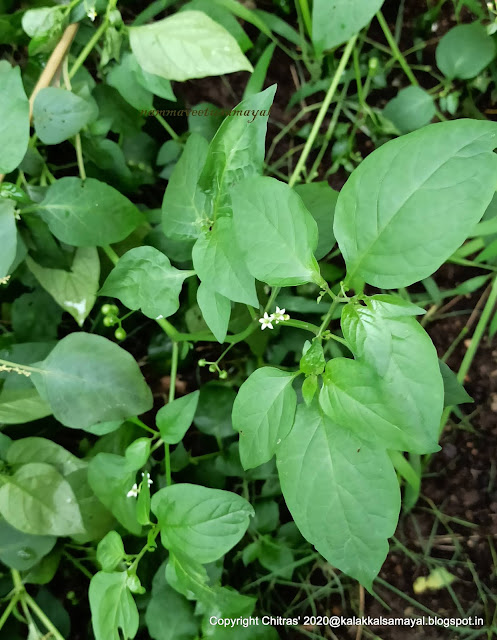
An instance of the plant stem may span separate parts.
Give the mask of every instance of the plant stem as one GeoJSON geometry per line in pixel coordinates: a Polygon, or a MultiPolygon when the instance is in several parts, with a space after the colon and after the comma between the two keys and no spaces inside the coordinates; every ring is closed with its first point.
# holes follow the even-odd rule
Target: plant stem
{"type": "Polygon", "coordinates": [[[85,46],[75,61],[69,73],[69,78],[72,79],[79,69],[84,63],[86,59],[101,37],[106,30],[109,24],[109,11],[115,7],[116,1],[109,3],[106,14],[102,22],[95,32],[92,37],[85,46]]]}
{"type": "Polygon", "coordinates": [[[157,120],[164,128],[169,134],[173,140],[177,141],[181,138],[180,137],[172,128],[166,120],[159,114],[155,114],[155,117],[157,120]]]}
{"type": "Polygon", "coordinates": [[[381,11],[379,11],[376,16],[394,56],[402,68],[412,85],[417,86],[419,84],[410,67],[398,46],[381,11]]]}
{"type": "Polygon", "coordinates": [[[83,158],[82,152],[81,137],[79,133],[75,137],[75,147],[77,159],[79,173],[82,180],[86,180],[86,173],[83,158]]]}
{"type": "Polygon", "coordinates": [[[457,375],[458,381],[462,383],[464,380],[470,368],[484,333],[486,327],[490,319],[493,310],[497,301],[497,277],[495,277],[492,284],[490,293],[475,330],[468,348],[466,352],[457,375]]]}
{"type": "Polygon", "coordinates": [[[16,593],[12,598],[3,613],[0,619],[0,630],[2,629],[5,623],[15,607],[19,600],[19,595],[16,593]]]}
{"type": "Polygon", "coordinates": [[[334,75],[324,100],[322,104],[298,162],[289,180],[289,186],[293,187],[299,178],[302,171],[305,166],[306,161],[312,149],[314,143],[340,81],[358,36],[354,35],[348,42],[343,52],[340,62],[334,75]]]}
{"type": "Polygon", "coordinates": [[[27,605],[36,615],[50,633],[53,636],[54,640],[65,640],[64,638],[43,611],[29,594],[25,591],[24,597],[27,605]]]}
{"type": "Polygon", "coordinates": [[[302,329],[308,331],[317,335],[319,334],[319,327],[313,324],[307,322],[296,320],[291,319],[279,323],[283,326],[289,326],[302,329]]]}
{"type": "MultiPolygon", "coordinates": [[[[172,350],[171,371],[170,378],[169,399],[169,403],[173,402],[175,397],[175,389],[177,373],[179,349],[177,342],[173,341],[172,344],[172,350]]],[[[166,483],[169,487],[172,483],[170,457],[170,448],[168,443],[164,443],[165,456],[166,483]]]]}
{"type": "Polygon", "coordinates": [[[299,0],[300,9],[302,14],[302,18],[304,22],[307,31],[310,38],[312,38],[312,23],[311,14],[309,8],[308,0],[299,0]]]}

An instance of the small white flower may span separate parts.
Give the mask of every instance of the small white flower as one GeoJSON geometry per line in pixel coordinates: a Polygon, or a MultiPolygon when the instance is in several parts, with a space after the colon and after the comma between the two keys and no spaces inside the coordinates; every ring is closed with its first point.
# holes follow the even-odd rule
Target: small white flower
{"type": "Polygon", "coordinates": [[[266,328],[273,329],[273,327],[272,323],[274,319],[274,315],[273,314],[269,315],[267,314],[269,313],[265,312],[263,317],[258,320],[261,324],[261,330],[263,330],[266,328]]]}
{"type": "Polygon", "coordinates": [[[152,478],[151,480],[150,475],[147,471],[146,475],[145,473],[142,473],[142,478],[146,478],[149,488],[153,483],[152,478]]]}
{"type": "Polygon", "coordinates": [[[279,322],[283,322],[286,319],[285,314],[285,309],[281,309],[277,306],[273,317],[277,325],[279,322]]]}
{"type": "Polygon", "coordinates": [[[139,492],[139,490],[137,484],[135,483],[132,488],[127,494],[127,497],[137,497],[139,492]]]}
{"type": "Polygon", "coordinates": [[[95,19],[97,15],[96,11],[94,7],[88,9],[86,16],[93,22],[95,19]]]}

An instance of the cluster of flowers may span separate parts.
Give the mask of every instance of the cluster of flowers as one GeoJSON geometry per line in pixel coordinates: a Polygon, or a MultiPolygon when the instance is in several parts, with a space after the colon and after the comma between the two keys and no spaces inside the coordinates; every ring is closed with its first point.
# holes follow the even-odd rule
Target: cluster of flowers
{"type": "Polygon", "coordinates": [[[289,315],[285,313],[285,309],[281,309],[278,307],[276,307],[276,311],[269,315],[265,311],[264,316],[259,319],[259,321],[261,324],[261,330],[264,330],[266,328],[273,329],[273,323],[276,324],[290,319],[289,315]]]}
{"type": "MultiPolygon", "coordinates": [[[[137,497],[140,492],[142,483],[138,486],[136,482],[131,489],[127,494],[127,497],[137,497]]],[[[153,483],[153,482],[150,477],[150,475],[147,471],[147,473],[142,473],[142,478],[143,478],[142,482],[147,481],[149,488],[153,483]]]]}

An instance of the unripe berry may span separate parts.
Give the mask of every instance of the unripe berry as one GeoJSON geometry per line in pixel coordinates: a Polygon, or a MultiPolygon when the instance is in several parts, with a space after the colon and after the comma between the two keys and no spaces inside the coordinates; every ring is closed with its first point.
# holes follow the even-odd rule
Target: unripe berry
{"type": "Polygon", "coordinates": [[[116,330],[114,334],[116,339],[121,341],[125,339],[127,336],[127,334],[125,330],[121,327],[117,329],[116,330]]]}
{"type": "Polygon", "coordinates": [[[108,315],[104,317],[103,322],[104,326],[108,327],[112,327],[113,326],[118,322],[118,318],[116,316],[112,315],[108,315]]]}

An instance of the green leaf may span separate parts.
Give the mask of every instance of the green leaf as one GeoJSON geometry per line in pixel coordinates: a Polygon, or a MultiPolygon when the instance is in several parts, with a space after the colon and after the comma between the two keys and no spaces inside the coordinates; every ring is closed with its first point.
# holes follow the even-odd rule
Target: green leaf
{"type": "Polygon", "coordinates": [[[108,572],[114,571],[122,560],[125,558],[125,550],[121,536],[115,531],[109,531],[106,535],[98,544],[96,557],[103,571],[108,572]]]}
{"type": "MultiPolygon", "coordinates": [[[[335,422],[376,446],[387,448],[423,453],[438,451],[437,439],[441,410],[438,406],[442,390],[440,384],[435,385],[433,401],[428,394],[432,391],[430,386],[425,384],[423,378],[423,369],[415,368],[419,361],[414,361],[405,374],[398,371],[398,362],[408,362],[413,347],[407,347],[408,353],[402,346],[396,351],[397,359],[392,357],[390,366],[385,378],[381,378],[371,366],[361,361],[342,358],[335,358],[327,363],[323,386],[320,393],[319,400],[324,412],[335,422]],[[414,405],[421,393],[425,393],[420,405],[414,405]],[[413,388],[407,387],[410,381],[413,388]]],[[[425,360],[421,355],[421,365],[425,360]]]]}
{"type": "Polygon", "coordinates": [[[397,288],[407,286],[430,275],[459,247],[482,216],[494,193],[497,176],[497,157],[492,151],[497,145],[497,123],[464,119],[434,124],[386,143],[367,157],[352,174],[339,194],[335,215],[334,232],[346,262],[349,282],[359,277],[368,283],[381,288],[397,288]]]}
{"type": "Polygon", "coordinates": [[[165,192],[162,207],[162,227],[167,237],[189,238],[194,239],[198,237],[205,220],[204,207],[206,197],[197,187],[197,183],[206,159],[208,146],[207,142],[200,134],[192,133],[188,139],[182,154],[171,175],[165,192]]]}
{"type": "Polygon", "coordinates": [[[235,236],[232,219],[223,217],[217,220],[212,230],[205,233],[199,237],[193,248],[192,256],[194,267],[200,280],[209,289],[218,293],[231,300],[258,307],[258,301],[255,286],[255,278],[250,274],[240,250],[235,236]]]}
{"type": "Polygon", "coordinates": [[[134,535],[140,535],[141,529],[136,517],[136,503],[134,498],[126,496],[135,483],[136,471],[135,466],[122,456],[109,453],[99,453],[89,462],[88,473],[88,480],[91,487],[97,497],[112,513],[123,526],[134,535]]]}
{"type": "Polygon", "coordinates": [[[89,588],[89,599],[92,616],[92,625],[96,640],[121,640],[120,629],[124,640],[132,640],[138,632],[139,622],[139,614],[132,595],[127,586],[127,572],[112,573],[98,572],[91,580],[89,588]]]}
{"type": "Polygon", "coordinates": [[[194,420],[195,426],[203,433],[219,438],[226,438],[234,435],[231,417],[233,405],[236,395],[232,389],[215,382],[211,382],[201,386],[198,405],[194,420]]]}
{"type": "Polygon", "coordinates": [[[439,360],[440,371],[443,379],[444,391],[444,407],[457,405],[467,403],[474,402],[473,398],[467,393],[463,386],[458,380],[456,375],[445,362],[439,360]]]}
{"type": "Polygon", "coordinates": [[[141,67],[148,72],[170,80],[184,81],[190,79],[224,74],[242,70],[253,71],[252,66],[240,49],[235,39],[219,24],[200,11],[184,11],[148,25],[129,28],[130,45],[141,67]]]}
{"type": "Polygon", "coordinates": [[[40,288],[38,288],[33,291],[17,297],[12,306],[11,311],[12,328],[18,342],[24,342],[30,340],[35,341],[54,340],[57,336],[57,329],[62,317],[62,310],[48,293],[40,288]]]}
{"type": "Polygon", "coordinates": [[[320,282],[319,268],[313,254],[318,242],[318,231],[316,223],[305,207],[300,197],[287,185],[275,179],[267,177],[254,177],[243,180],[231,190],[232,196],[234,223],[237,239],[250,273],[256,278],[272,286],[289,286],[303,284],[311,281],[320,282]]]}
{"type": "Polygon", "coordinates": [[[157,412],[156,419],[156,423],[161,435],[162,440],[166,443],[171,444],[176,444],[181,441],[192,423],[197,408],[199,397],[199,391],[195,391],[180,398],[175,399],[164,406],[157,412]]]}
{"type": "Polygon", "coordinates": [[[292,386],[294,374],[270,367],[262,367],[251,374],[241,387],[234,403],[232,416],[234,429],[240,433],[240,459],[245,470],[261,465],[271,459],[292,428],[294,419],[297,400],[296,393],[292,386]]]}
{"type": "Polygon", "coordinates": [[[165,564],[161,564],[153,579],[151,597],[145,615],[145,619],[150,636],[155,640],[191,640],[197,636],[198,628],[198,623],[194,615],[194,610],[191,604],[180,594],[168,585],[165,574],[165,564]]]}
{"type": "Polygon", "coordinates": [[[317,260],[320,260],[330,252],[335,243],[335,238],[333,232],[333,224],[336,204],[339,193],[331,188],[327,182],[316,182],[296,186],[295,190],[302,200],[307,210],[311,213],[317,224],[319,237],[317,247],[314,253],[317,260]]]}
{"type": "Polygon", "coordinates": [[[231,13],[215,1],[209,0],[191,0],[180,9],[182,10],[193,10],[200,11],[206,14],[216,22],[225,28],[235,39],[243,52],[252,47],[252,43],[239,23],[231,13]]]}
{"type": "Polygon", "coordinates": [[[81,460],[72,454],[63,447],[52,441],[41,437],[26,437],[13,442],[8,451],[7,460],[9,464],[14,465],[25,464],[33,462],[41,462],[52,465],[63,477],[87,467],[87,463],[81,460]]]}
{"type": "Polygon", "coordinates": [[[472,79],[486,68],[495,57],[496,49],[493,38],[487,34],[486,28],[478,22],[470,24],[458,25],[449,30],[441,39],[436,50],[436,61],[439,68],[447,78],[472,79]]]}
{"type": "Polygon", "coordinates": [[[405,134],[420,128],[430,123],[436,112],[435,102],[429,93],[417,86],[410,86],[400,91],[395,98],[388,102],[383,112],[385,117],[389,119],[400,133],[405,134]]]}
{"type": "Polygon", "coordinates": [[[209,289],[205,283],[200,283],[197,293],[197,302],[207,325],[219,342],[223,343],[226,337],[231,313],[231,303],[229,299],[222,295],[209,289]]]}
{"type": "Polygon", "coordinates": [[[301,533],[331,564],[359,581],[369,590],[388,552],[388,538],[395,532],[400,506],[400,492],[395,472],[386,451],[365,443],[349,430],[340,427],[320,413],[315,403],[312,408],[299,405],[294,427],[277,452],[278,471],[285,501],[301,533]]]}
{"type": "Polygon", "coordinates": [[[323,51],[333,48],[347,41],[369,23],[382,6],[384,0],[369,0],[365,2],[361,0],[335,0],[331,2],[327,0],[314,0],[312,15],[312,39],[317,55],[322,54],[323,51]]]}
{"type": "Polygon", "coordinates": [[[2,475],[3,485],[0,489],[0,511],[2,515],[9,524],[22,532],[35,535],[43,535],[66,536],[84,532],[84,527],[77,501],[69,484],[52,465],[44,463],[30,463],[22,466],[11,476],[2,475]]]}
{"type": "Polygon", "coordinates": [[[307,350],[304,345],[304,353],[300,361],[300,370],[307,375],[313,374],[314,375],[319,375],[323,373],[326,363],[323,348],[321,342],[315,338],[310,345],[308,341],[306,344],[307,350]]]}
{"type": "Polygon", "coordinates": [[[272,60],[276,46],[276,42],[270,42],[259,57],[257,62],[244,90],[243,99],[245,99],[262,91],[263,86],[267,76],[268,68],[272,60]]]}
{"type": "Polygon", "coordinates": [[[265,90],[246,99],[233,109],[232,115],[226,117],[210,144],[205,165],[199,180],[199,185],[208,197],[206,208],[207,217],[213,222],[221,215],[231,215],[230,188],[244,178],[262,174],[265,153],[265,140],[268,118],[276,89],[274,85],[265,90]]]}
{"type": "Polygon", "coordinates": [[[179,307],[179,296],[185,279],[194,273],[193,271],[181,271],[172,266],[168,258],[154,247],[142,246],[130,250],[123,255],[106,280],[100,292],[101,296],[109,296],[118,298],[124,305],[133,310],[140,309],[145,316],[155,319],[162,317],[167,317],[175,313],[179,307]]]}
{"type": "Polygon", "coordinates": [[[302,385],[302,396],[306,405],[309,406],[312,402],[315,395],[318,390],[318,379],[316,375],[311,375],[306,377],[302,385]]]}
{"type": "Polygon", "coordinates": [[[33,107],[33,121],[35,129],[37,135],[44,144],[51,145],[59,144],[80,132],[96,115],[95,108],[92,103],[65,89],[54,87],[48,87],[40,90],[35,99],[33,107]]]}
{"type": "Polygon", "coordinates": [[[133,55],[134,63],[134,71],[136,75],[136,78],[143,88],[152,93],[166,100],[175,102],[176,100],[170,81],[160,76],[147,72],[140,67],[134,56],[133,55]]]}
{"type": "Polygon", "coordinates": [[[114,343],[100,336],[80,332],[70,334],[61,340],[49,355],[39,366],[39,372],[32,376],[33,382],[42,396],[49,404],[55,417],[64,425],[74,428],[83,428],[94,425],[99,422],[107,422],[138,415],[152,408],[152,395],[133,357],[114,343]]]}
{"type": "Polygon", "coordinates": [[[240,541],[248,527],[250,518],[254,513],[253,508],[245,499],[233,493],[192,484],[178,484],[162,489],[152,497],[152,510],[157,517],[161,531],[162,544],[172,552],[186,553],[194,561],[202,563],[212,562],[220,558],[240,541]]]}
{"type": "Polygon", "coordinates": [[[150,455],[151,439],[148,437],[143,437],[135,440],[126,448],[125,457],[132,467],[132,468],[137,470],[143,467],[147,462],[150,455]]]}
{"type": "Polygon", "coordinates": [[[0,198],[0,244],[2,248],[0,255],[0,279],[10,275],[9,271],[16,257],[17,245],[17,231],[15,217],[15,203],[13,200],[0,198]]]}
{"type": "Polygon", "coordinates": [[[22,161],[28,147],[30,126],[29,121],[29,102],[26,95],[21,78],[20,67],[13,67],[5,60],[1,60],[0,65],[0,94],[2,98],[0,105],[0,138],[2,142],[0,150],[0,173],[8,174],[16,168],[22,161]]]}
{"type": "Polygon", "coordinates": [[[101,246],[116,243],[127,237],[142,221],[142,215],[135,206],[124,196],[112,187],[93,178],[88,178],[84,181],[75,177],[63,177],[50,186],[43,201],[37,206],[53,234],[61,241],[74,246],[101,246]]]}
{"type": "Polygon", "coordinates": [[[153,108],[153,94],[143,86],[138,77],[138,69],[140,69],[135,57],[130,53],[125,53],[121,58],[120,62],[114,65],[108,74],[106,79],[108,84],[116,88],[124,99],[137,110],[148,110],[153,108]]]}
{"type": "Polygon", "coordinates": [[[35,536],[24,533],[10,526],[4,519],[0,518],[0,561],[7,566],[18,571],[24,571],[28,570],[34,566],[46,555],[52,550],[56,542],[56,537],[52,536],[35,536]]]}
{"type": "Polygon", "coordinates": [[[40,396],[36,389],[32,388],[23,388],[19,389],[3,389],[0,395],[0,423],[7,424],[20,424],[42,418],[51,414],[52,410],[40,396]]]}
{"type": "Polygon", "coordinates": [[[64,310],[70,313],[81,327],[94,305],[99,287],[100,263],[97,249],[93,247],[80,247],[76,249],[70,271],[45,268],[39,265],[28,256],[26,262],[29,268],[40,284],[64,310]]]}

